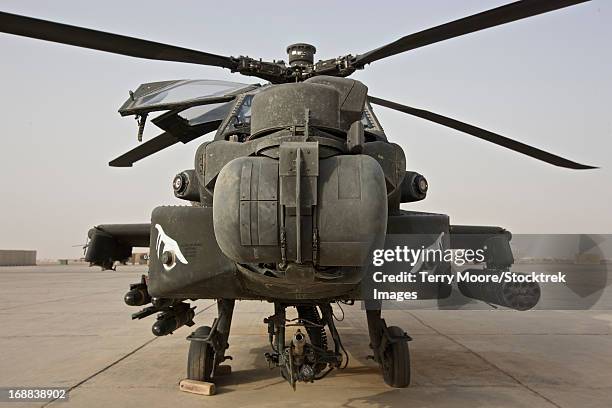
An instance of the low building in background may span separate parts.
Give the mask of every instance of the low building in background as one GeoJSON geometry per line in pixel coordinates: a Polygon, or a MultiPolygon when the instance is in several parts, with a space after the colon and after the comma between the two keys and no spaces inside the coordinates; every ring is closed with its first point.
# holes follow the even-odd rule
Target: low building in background
{"type": "Polygon", "coordinates": [[[36,265],[36,256],[37,252],[34,250],[0,250],[0,266],[29,266],[36,265]]]}
{"type": "Polygon", "coordinates": [[[128,263],[130,263],[133,265],[146,265],[148,264],[149,254],[147,253],[133,253],[128,263]]]}

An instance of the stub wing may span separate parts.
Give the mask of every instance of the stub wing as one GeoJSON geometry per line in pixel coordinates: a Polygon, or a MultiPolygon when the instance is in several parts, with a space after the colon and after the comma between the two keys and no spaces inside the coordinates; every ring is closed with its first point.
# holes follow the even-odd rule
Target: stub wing
{"type": "Polygon", "coordinates": [[[126,262],[132,254],[133,247],[149,247],[151,228],[151,223],[144,223],[140,224],[108,224],[96,226],[88,231],[88,242],[86,250],[85,259],[89,264],[100,266],[104,269],[112,269],[115,262],[126,262]]]}

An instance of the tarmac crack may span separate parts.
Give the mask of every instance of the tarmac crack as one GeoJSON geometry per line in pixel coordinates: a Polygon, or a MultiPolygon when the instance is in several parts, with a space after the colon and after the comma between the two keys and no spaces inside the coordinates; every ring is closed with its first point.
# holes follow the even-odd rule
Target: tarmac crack
{"type": "Polygon", "coordinates": [[[0,311],[4,311],[9,310],[36,305],[58,302],[66,300],[78,299],[79,298],[86,297],[94,295],[112,293],[117,291],[113,289],[114,290],[99,292],[95,292],[79,295],[54,299],[38,302],[34,302],[28,303],[24,305],[18,305],[4,308],[0,308],[0,311]]]}
{"type": "Polygon", "coordinates": [[[530,392],[546,401],[550,404],[557,408],[564,408],[525,383],[518,378],[487,359],[486,358],[451,336],[441,332],[414,314],[408,311],[404,311],[420,323],[433,331],[437,334],[445,338],[459,346],[490,366],[502,373],[530,392]]]}
{"type": "MultiPolygon", "coordinates": [[[[73,390],[77,388],[116,365],[127,358],[133,355],[145,347],[157,340],[160,337],[154,337],[141,345],[132,350],[106,366],[87,377],[76,384],[67,389],[68,396],[73,390]]],[[[217,304],[214,301],[213,303],[205,307],[201,310],[195,314],[197,316],[217,304]]],[[[47,402],[40,407],[44,408],[54,403],[59,398],[55,398],[47,402]]]]}

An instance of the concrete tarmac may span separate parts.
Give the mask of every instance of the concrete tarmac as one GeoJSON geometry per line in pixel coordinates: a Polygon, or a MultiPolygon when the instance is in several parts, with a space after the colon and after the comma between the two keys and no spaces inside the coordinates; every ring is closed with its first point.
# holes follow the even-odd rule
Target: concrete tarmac
{"type": "MultiPolygon", "coordinates": [[[[170,336],[156,338],[150,333],[154,317],[132,322],[129,315],[138,309],[124,306],[122,298],[130,283],[138,281],[144,267],[119,267],[117,272],[77,266],[0,267],[0,387],[66,387],[70,389],[69,401],[46,403],[0,403],[8,407],[189,407],[338,407],[582,407],[612,407],[612,311],[481,311],[396,310],[383,313],[389,325],[399,325],[411,335],[412,385],[405,389],[392,389],[385,385],[376,364],[365,358],[369,353],[365,314],[358,306],[344,307],[345,319],[337,325],[350,358],[349,367],[312,384],[299,383],[295,393],[275,370],[269,370],[263,356],[268,349],[266,326],[261,321],[272,312],[272,306],[264,302],[237,302],[228,352],[233,358],[231,375],[219,378],[216,396],[207,397],[179,392],[178,382],[185,377],[188,342],[184,339],[193,329],[184,327],[170,336]]],[[[196,325],[210,325],[217,312],[213,301],[197,301],[196,325]]]]}

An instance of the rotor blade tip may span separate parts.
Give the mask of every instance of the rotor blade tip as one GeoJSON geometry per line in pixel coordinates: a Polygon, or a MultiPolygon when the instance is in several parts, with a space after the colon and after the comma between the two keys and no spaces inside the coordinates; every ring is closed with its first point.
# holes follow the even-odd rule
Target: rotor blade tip
{"type": "Polygon", "coordinates": [[[118,161],[114,160],[112,161],[111,161],[107,164],[111,167],[118,167],[116,168],[123,167],[132,167],[132,163],[125,163],[118,161]]]}

